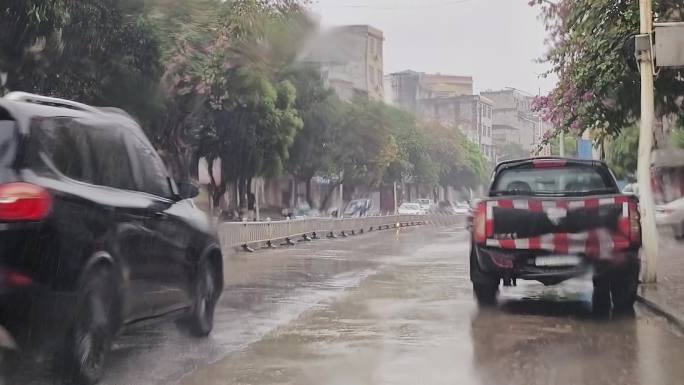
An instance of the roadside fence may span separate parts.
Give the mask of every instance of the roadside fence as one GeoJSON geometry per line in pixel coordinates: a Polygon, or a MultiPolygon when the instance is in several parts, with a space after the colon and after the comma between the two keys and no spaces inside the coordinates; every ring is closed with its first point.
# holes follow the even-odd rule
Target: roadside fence
{"type": "Polygon", "coordinates": [[[254,222],[223,222],[218,225],[218,233],[223,251],[226,255],[232,250],[240,247],[246,251],[253,251],[251,246],[262,244],[268,247],[275,247],[277,242],[292,245],[296,240],[305,241],[327,237],[328,238],[345,237],[372,231],[420,225],[449,226],[466,225],[466,215],[444,215],[430,214],[428,215],[398,215],[351,218],[311,218],[276,221],[254,222]]]}

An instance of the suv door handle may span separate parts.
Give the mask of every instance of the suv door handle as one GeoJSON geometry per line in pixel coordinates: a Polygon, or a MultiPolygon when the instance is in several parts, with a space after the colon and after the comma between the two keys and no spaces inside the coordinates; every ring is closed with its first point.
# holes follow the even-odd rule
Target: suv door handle
{"type": "Polygon", "coordinates": [[[158,219],[165,219],[169,216],[166,213],[162,212],[155,212],[154,215],[155,218],[158,219]]]}

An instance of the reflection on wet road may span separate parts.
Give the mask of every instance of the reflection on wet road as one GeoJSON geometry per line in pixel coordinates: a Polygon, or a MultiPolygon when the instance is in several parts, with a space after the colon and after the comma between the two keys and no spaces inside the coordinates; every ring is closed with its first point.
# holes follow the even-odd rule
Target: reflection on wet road
{"type": "MultiPolygon", "coordinates": [[[[195,340],[169,321],[140,325],[120,336],[108,367],[104,384],[161,384],[180,383],[184,385],[255,384],[332,385],[369,384],[480,384],[485,385],[610,384],[682,384],[684,376],[684,338],[666,322],[637,306],[633,314],[614,319],[596,319],[591,315],[591,281],[575,280],[558,287],[545,288],[539,284],[520,282],[518,287],[504,289],[498,307],[479,311],[473,300],[468,274],[468,246],[466,233],[447,229],[414,228],[395,232],[385,232],[338,240],[301,243],[294,247],[234,256],[227,263],[227,287],[218,310],[214,333],[207,340],[195,340]]],[[[50,380],[34,378],[30,383],[45,384],[50,380]]]]}

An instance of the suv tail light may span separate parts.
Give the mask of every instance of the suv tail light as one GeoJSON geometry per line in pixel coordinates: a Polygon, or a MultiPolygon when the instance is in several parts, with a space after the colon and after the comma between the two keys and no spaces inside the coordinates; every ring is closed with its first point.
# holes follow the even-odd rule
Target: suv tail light
{"type": "Polygon", "coordinates": [[[630,241],[635,244],[641,244],[641,233],[640,216],[637,203],[633,201],[628,201],[629,215],[629,233],[630,241]]]}
{"type": "Polygon", "coordinates": [[[0,184],[0,221],[10,222],[27,221],[38,221],[44,219],[50,212],[52,205],[52,198],[48,191],[42,187],[27,183],[19,182],[14,183],[0,184]]]}
{"type": "Polygon", "coordinates": [[[486,215],[487,211],[487,207],[485,202],[479,202],[476,207],[473,219],[473,229],[475,242],[481,244],[486,242],[487,234],[487,220],[486,215]]]}

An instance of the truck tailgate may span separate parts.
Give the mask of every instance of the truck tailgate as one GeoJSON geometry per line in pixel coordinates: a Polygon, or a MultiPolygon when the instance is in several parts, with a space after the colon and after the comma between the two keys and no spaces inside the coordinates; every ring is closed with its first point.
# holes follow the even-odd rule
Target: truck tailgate
{"type": "Polygon", "coordinates": [[[635,238],[630,232],[630,216],[638,216],[636,199],[623,195],[595,196],[573,198],[551,198],[523,197],[494,199],[483,202],[486,213],[486,246],[512,250],[530,250],[545,251],[557,254],[580,254],[600,258],[609,258],[617,251],[626,250],[635,246],[635,238]]]}

